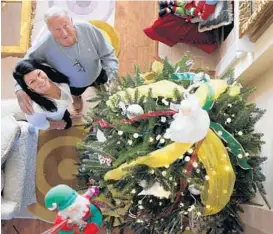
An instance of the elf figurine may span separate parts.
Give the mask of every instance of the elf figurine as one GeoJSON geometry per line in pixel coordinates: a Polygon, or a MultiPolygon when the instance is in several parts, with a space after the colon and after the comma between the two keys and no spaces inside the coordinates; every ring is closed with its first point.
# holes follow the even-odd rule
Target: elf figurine
{"type": "Polygon", "coordinates": [[[99,191],[97,186],[91,186],[85,194],[81,195],[67,185],[61,184],[50,189],[45,197],[45,206],[50,210],[54,210],[58,207],[58,214],[55,220],[53,230],[45,233],[68,234],[94,234],[98,233],[98,232],[103,220],[102,214],[99,208],[90,202],[93,197],[98,195],[99,191]],[[58,231],[55,231],[54,227],[57,227],[58,231]]]}

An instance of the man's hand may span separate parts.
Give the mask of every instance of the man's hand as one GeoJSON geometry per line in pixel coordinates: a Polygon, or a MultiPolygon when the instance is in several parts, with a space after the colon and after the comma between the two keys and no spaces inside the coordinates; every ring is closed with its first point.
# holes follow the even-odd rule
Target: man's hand
{"type": "Polygon", "coordinates": [[[31,99],[23,90],[20,90],[16,92],[17,99],[20,107],[23,112],[29,115],[32,115],[34,112],[32,104],[32,100],[31,99]]]}
{"type": "Polygon", "coordinates": [[[111,94],[113,94],[116,90],[117,92],[118,85],[119,85],[117,80],[111,80],[111,81],[106,83],[104,86],[107,91],[111,94]]]}

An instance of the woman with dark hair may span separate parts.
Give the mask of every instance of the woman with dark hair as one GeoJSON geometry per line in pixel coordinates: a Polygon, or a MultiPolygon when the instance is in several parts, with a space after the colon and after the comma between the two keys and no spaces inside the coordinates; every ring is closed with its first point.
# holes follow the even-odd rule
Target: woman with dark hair
{"type": "Polygon", "coordinates": [[[71,127],[72,123],[70,116],[70,113],[66,110],[73,102],[69,86],[69,79],[63,74],[54,69],[49,65],[36,60],[22,60],[17,65],[13,73],[13,77],[25,92],[27,93],[34,103],[34,114],[30,115],[26,115],[26,119],[35,127],[42,130],[61,129],[66,129],[71,127]]]}

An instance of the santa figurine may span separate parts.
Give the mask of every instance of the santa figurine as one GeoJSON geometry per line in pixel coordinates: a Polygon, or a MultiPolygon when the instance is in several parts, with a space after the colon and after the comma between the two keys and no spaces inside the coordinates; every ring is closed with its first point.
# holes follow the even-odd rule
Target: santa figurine
{"type": "Polygon", "coordinates": [[[99,192],[98,187],[94,186],[90,187],[85,194],[81,195],[67,185],[62,184],[54,187],[49,190],[45,197],[45,205],[49,210],[53,210],[58,209],[58,213],[54,223],[54,227],[51,231],[45,233],[68,234],[94,234],[98,232],[103,220],[102,214],[99,208],[91,202],[92,197],[96,196],[99,192]]]}
{"type": "Polygon", "coordinates": [[[203,110],[200,106],[199,100],[193,95],[189,94],[186,99],[182,101],[179,108],[179,112],[173,116],[174,120],[171,123],[164,136],[166,139],[170,139],[173,141],[183,143],[193,143],[197,142],[201,140],[206,136],[210,126],[210,120],[207,111],[203,110]]]}

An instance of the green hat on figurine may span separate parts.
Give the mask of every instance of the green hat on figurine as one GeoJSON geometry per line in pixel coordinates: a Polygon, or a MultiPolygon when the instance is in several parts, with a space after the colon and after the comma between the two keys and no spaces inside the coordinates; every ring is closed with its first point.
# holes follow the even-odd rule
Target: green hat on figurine
{"type": "Polygon", "coordinates": [[[67,208],[74,203],[74,202],[78,195],[78,193],[70,187],[66,185],[62,184],[61,184],[54,187],[49,190],[45,197],[45,204],[46,208],[50,210],[55,210],[57,207],[59,211],[61,211],[67,208]]]}

